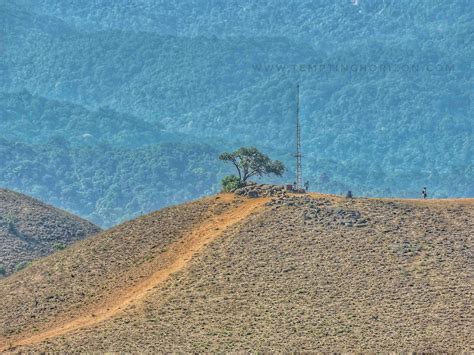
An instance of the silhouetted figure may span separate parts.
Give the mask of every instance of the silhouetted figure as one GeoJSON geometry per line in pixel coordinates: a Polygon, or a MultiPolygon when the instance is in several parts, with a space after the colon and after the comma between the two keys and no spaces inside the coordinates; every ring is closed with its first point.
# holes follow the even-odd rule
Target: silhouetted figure
{"type": "Polygon", "coordinates": [[[422,199],[427,199],[427,189],[428,188],[424,187],[421,193],[422,199]]]}
{"type": "Polygon", "coordinates": [[[309,190],[309,181],[307,181],[304,183],[305,191],[308,192],[309,190]]]}
{"type": "Polygon", "coordinates": [[[350,189],[347,193],[346,198],[351,198],[352,200],[353,196],[352,192],[350,189]]]}
{"type": "Polygon", "coordinates": [[[297,184],[295,181],[293,184],[293,191],[296,191],[297,189],[297,184]]]}

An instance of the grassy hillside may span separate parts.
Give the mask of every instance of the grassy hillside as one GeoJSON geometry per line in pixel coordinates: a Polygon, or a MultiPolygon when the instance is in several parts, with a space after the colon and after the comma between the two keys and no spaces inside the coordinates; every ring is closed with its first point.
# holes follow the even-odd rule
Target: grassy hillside
{"type": "Polygon", "coordinates": [[[166,208],[160,211],[123,224],[75,244],[69,248],[32,264],[16,275],[2,281],[1,300],[3,312],[0,316],[2,325],[2,342],[7,337],[24,330],[41,329],[46,321],[69,314],[70,317],[80,315],[84,307],[92,309],[111,300],[108,296],[126,293],[127,289],[140,282],[143,278],[148,277],[157,269],[164,260],[156,260],[155,255],[164,253],[172,244],[181,239],[194,227],[210,216],[221,214],[231,206],[228,202],[207,198],[192,203],[166,208]],[[28,276],[39,275],[36,281],[28,276]],[[38,321],[31,322],[32,317],[38,321]],[[43,289],[39,293],[33,291],[43,289]],[[56,265],[52,270],[50,265],[56,265]]]}
{"type": "Polygon", "coordinates": [[[364,199],[350,200],[321,195],[311,197],[286,197],[248,200],[222,195],[161,211],[127,223],[38,262],[2,283],[0,317],[4,326],[1,344],[21,351],[66,351],[73,348],[81,351],[178,352],[219,352],[362,351],[462,352],[474,350],[471,335],[471,262],[474,208],[473,200],[427,201],[364,199]],[[29,290],[37,289],[37,283],[43,286],[34,296],[29,290]]]}
{"type": "Polygon", "coordinates": [[[27,266],[31,261],[50,254],[55,251],[63,249],[70,244],[100,231],[98,227],[89,222],[24,195],[8,190],[0,189],[0,238],[1,242],[0,253],[0,278],[27,266]]]}

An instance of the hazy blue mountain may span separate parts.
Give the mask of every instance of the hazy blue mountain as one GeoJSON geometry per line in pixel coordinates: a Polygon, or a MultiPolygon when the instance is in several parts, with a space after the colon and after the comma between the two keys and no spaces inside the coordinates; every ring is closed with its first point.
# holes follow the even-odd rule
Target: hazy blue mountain
{"type": "Polygon", "coordinates": [[[105,145],[75,147],[60,139],[55,139],[41,145],[33,145],[0,140],[0,186],[19,190],[36,197],[42,197],[50,203],[81,215],[103,226],[110,226],[122,221],[160,208],[172,204],[180,203],[216,191],[219,185],[219,176],[223,175],[223,169],[216,167],[215,158],[219,152],[207,145],[168,143],[135,149],[117,148],[105,145]]]}
{"type": "Polygon", "coordinates": [[[9,48],[5,45],[9,44],[9,37],[13,35],[17,38],[22,38],[33,33],[41,33],[54,34],[69,33],[71,30],[70,26],[63,21],[56,17],[38,13],[31,11],[31,6],[22,6],[21,1],[11,0],[2,0],[0,3],[0,32],[1,38],[0,45],[0,53],[9,48]]]}
{"type": "MultiPolygon", "coordinates": [[[[474,196],[473,130],[471,53],[473,49],[472,6],[469,1],[446,1],[416,2],[405,0],[371,0],[323,2],[304,1],[228,1],[196,0],[163,2],[139,0],[70,1],[52,0],[3,0],[0,19],[4,33],[0,61],[0,90],[9,94],[0,95],[1,137],[6,139],[9,155],[24,146],[31,150],[27,159],[34,166],[45,154],[49,156],[55,150],[46,141],[69,143],[67,156],[79,149],[92,149],[97,160],[111,154],[114,164],[130,165],[133,158],[157,150],[157,146],[136,150],[146,144],[181,142],[180,151],[190,151],[190,142],[206,142],[205,154],[198,154],[193,161],[212,175],[202,179],[216,190],[218,179],[225,170],[215,158],[219,151],[243,145],[255,145],[293,168],[295,84],[301,84],[301,115],[303,131],[304,175],[314,189],[337,193],[350,189],[357,195],[416,196],[425,184],[433,196],[474,196]],[[81,147],[82,139],[90,134],[109,148],[81,147]],[[39,136],[34,135],[34,127],[39,127],[39,136]],[[14,140],[28,145],[12,145],[14,140]]],[[[154,170],[150,180],[143,185],[141,205],[146,209],[171,202],[178,189],[167,180],[165,171],[154,170]],[[163,187],[163,195],[146,194],[156,181],[163,187]]],[[[111,202],[99,212],[105,224],[133,214],[134,204],[123,211],[111,202]]],[[[22,176],[25,183],[0,174],[0,180],[22,190],[39,178],[27,169],[22,176]]],[[[91,215],[98,207],[83,207],[88,199],[68,198],[75,212],[91,215]]],[[[51,203],[48,183],[41,182],[35,195],[51,203]]],[[[175,182],[185,186],[196,184],[187,174],[177,174],[175,182]]],[[[124,169],[113,175],[120,180],[119,189],[127,189],[124,169]]],[[[104,181],[93,180],[90,184],[79,185],[84,194],[104,181]]],[[[173,151],[159,148],[161,159],[172,159],[173,151]]],[[[106,197],[106,190],[94,193],[94,202],[106,197]]],[[[48,169],[58,169],[62,163],[55,160],[49,163],[48,169]]],[[[291,169],[281,181],[293,181],[291,169]]],[[[198,196],[199,190],[190,188],[188,196],[198,196]]],[[[14,160],[9,159],[10,169],[15,169],[14,160]]],[[[59,183],[70,178],[58,175],[59,183]]],[[[134,200],[131,193],[125,200],[134,200]]]]}
{"type": "Polygon", "coordinates": [[[355,6],[351,0],[322,1],[306,0],[231,0],[225,1],[203,0],[170,1],[138,0],[66,1],[60,0],[18,0],[37,13],[59,18],[82,31],[91,32],[115,29],[139,32],[153,32],[162,34],[189,37],[201,36],[212,37],[238,36],[257,37],[284,37],[309,40],[311,44],[319,45],[321,41],[335,42],[365,40],[376,37],[381,39],[405,37],[402,42],[408,38],[447,39],[462,32],[467,36],[472,13],[470,0],[457,0],[453,1],[437,0],[427,2],[404,0],[358,0],[355,6]]]}
{"type": "Polygon", "coordinates": [[[3,138],[13,141],[34,143],[39,144],[58,137],[64,138],[70,143],[78,145],[93,145],[105,143],[121,147],[134,147],[148,144],[161,143],[171,139],[177,139],[178,137],[168,137],[159,124],[151,124],[131,115],[119,113],[108,108],[102,108],[96,111],[90,111],[81,106],[68,103],[51,100],[36,96],[32,96],[29,92],[24,91],[20,93],[0,93],[0,128],[3,138]]]}

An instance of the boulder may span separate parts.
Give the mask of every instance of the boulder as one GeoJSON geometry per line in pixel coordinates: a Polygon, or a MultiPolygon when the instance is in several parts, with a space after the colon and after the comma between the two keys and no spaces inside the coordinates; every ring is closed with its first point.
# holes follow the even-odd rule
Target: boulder
{"type": "Polygon", "coordinates": [[[258,198],[259,196],[259,195],[258,191],[252,190],[250,190],[247,194],[248,197],[251,198],[258,198]]]}

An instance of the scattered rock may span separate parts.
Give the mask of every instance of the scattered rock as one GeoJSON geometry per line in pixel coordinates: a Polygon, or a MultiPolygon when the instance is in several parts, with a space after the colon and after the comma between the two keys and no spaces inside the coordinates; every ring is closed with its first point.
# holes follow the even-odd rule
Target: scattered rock
{"type": "Polygon", "coordinates": [[[264,184],[260,185],[252,182],[247,185],[247,186],[239,188],[233,191],[236,195],[250,197],[250,198],[265,197],[277,197],[282,198],[288,195],[287,194],[283,186],[279,185],[274,185],[264,184]]]}
{"type": "Polygon", "coordinates": [[[351,209],[339,208],[332,207],[332,202],[326,198],[313,198],[308,195],[302,196],[286,196],[279,198],[274,198],[266,204],[275,208],[282,206],[303,208],[303,220],[307,223],[314,221],[325,226],[339,226],[363,228],[369,226],[368,219],[364,219],[359,211],[351,209]]]}

